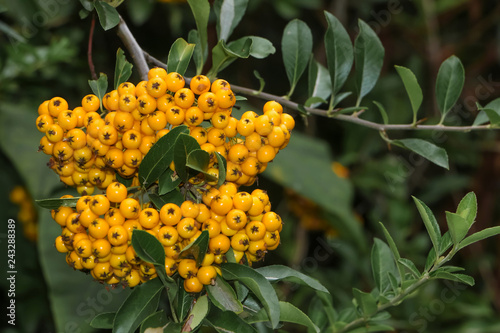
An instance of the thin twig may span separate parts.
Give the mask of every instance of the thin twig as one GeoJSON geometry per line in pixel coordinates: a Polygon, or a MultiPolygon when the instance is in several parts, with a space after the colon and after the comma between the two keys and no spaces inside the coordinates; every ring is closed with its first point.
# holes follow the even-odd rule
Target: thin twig
{"type": "Polygon", "coordinates": [[[149,69],[142,49],[139,45],[129,29],[125,21],[120,17],[120,22],[118,25],[118,29],[117,34],[120,38],[131,55],[137,68],[142,80],[147,80],[147,76],[149,69]]]}
{"type": "Polygon", "coordinates": [[[91,76],[93,80],[97,80],[98,79],[92,57],[92,52],[93,38],[95,27],[95,23],[96,19],[95,17],[95,13],[93,13],[92,16],[91,24],[89,33],[88,46],[87,55],[89,68],[91,73],[91,76]]]}

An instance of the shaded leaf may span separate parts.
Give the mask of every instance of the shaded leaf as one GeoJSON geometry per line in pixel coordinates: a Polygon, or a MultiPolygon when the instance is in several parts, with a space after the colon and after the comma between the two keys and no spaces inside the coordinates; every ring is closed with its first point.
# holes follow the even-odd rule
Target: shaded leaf
{"type": "Polygon", "coordinates": [[[200,266],[204,258],[208,248],[209,240],[209,234],[207,230],[204,230],[197,239],[192,242],[185,247],[180,253],[180,258],[193,256],[196,261],[197,266],[200,266]]]}
{"type": "Polygon", "coordinates": [[[176,72],[180,74],[180,75],[184,75],[188,67],[193,54],[195,48],[195,44],[186,42],[183,38],[178,38],[172,45],[169,51],[167,63],[167,68],[168,72],[176,72]]]}
{"type": "Polygon", "coordinates": [[[487,104],[484,108],[479,105],[478,106],[479,113],[477,115],[473,123],[473,126],[476,126],[484,124],[488,122],[489,121],[489,117],[488,116],[483,109],[487,109],[495,111],[496,114],[500,116],[500,98],[497,98],[487,104]]]}
{"type": "Polygon", "coordinates": [[[220,40],[216,46],[212,50],[212,67],[209,72],[207,76],[215,76],[238,58],[248,58],[250,55],[252,44],[252,39],[247,37],[243,37],[227,45],[223,40],[220,40]]]}
{"type": "Polygon", "coordinates": [[[120,17],[116,9],[104,1],[95,1],[94,6],[97,12],[99,19],[100,24],[104,30],[108,30],[118,25],[120,21],[120,17]]]}
{"type": "Polygon", "coordinates": [[[416,279],[419,279],[421,276],[422,275],[417,268],[415,264],[410,260],[405,258],[401,258],[397,261],[400,263],[405,266],[416,279]]]}
{"type": "Polygon", "coordinates": [[[140,329],[140,333],[145,333],[145,331],[149,328],[160,328],[162,333],[163,331],[163,327],[167,324],[169,320],[168,320],[167,316],[163,310],[162,310],[149,315],[141,324],[140,329]]]}
{"type": "Polygon", "coordinates": [[[124,52],[120,47],[117,51],[114,78],[114,89],[118,89],[118,87],[121,83],[125,82],[131,77],[133,65],[129,62],[127,60],[124,54],[124,52]]]}
{"type": "Polygon", "coordinates": [[[153,204],[154,204],[157,209],[161,209],[162,206],[168,203],[173,203],[178,205],[179,206],[185,201],[184,197],[180,192],[179,190],[175,189],[163,195],[160,195],[152,193],[149,194],[149,198],[153,204]]]}
{"type": "Polygon", "coordinates": [[[104,312],[95,316],[90,323],[90,326],[97,329],[112,329],[113,327],[113,323],[116,313],[114,312],[104,312]]]}
{"type": "Polygon", "coordinates": [[[466,236],[468,232],[470,227],[465,219],[461,215],[454,213],[446,212],[446,219],[450,234],[455,245],[459,243],[466,236]]]}
{"type": "Polygon", "coordinates": [[[225,158],[218,152],[215,152],[216,155],[218,168],[219,172],[219,176],[218,180],[217,187],[219,187],[225,182],[227,166],[227,162],[225,158]]]}
{"type": "Polygon", "coordinates": [[[415,121],[417,114],[418,110],[422,103],[423,99],[423,95],[422,90],[418,83],[417,79],[413,72],[409,69],[401,66],[395,66],[396,69],[402,80],[410,100],[413,112],[413,118],[415,121]]]}
{"type": "Polygon", "coordinates": [[[307,103],[313,98],[320,99],[322,100],[321,103],[327,103],[325,100],[331,95],[331,82],[328,70],[311,56],[311,58],[308,67],[308,94],[309,98],[304,105],[312,107],[317,107],[320,102],[316,101],[311,103],[307,103]]]}
{"type": "Polygon", "coordinates": [[[453,274],[446,271],[440,270],[438,270],[431,275],[432,278],[441,279],[443,279],[464,283],[472,287],[475,283],[474,279],[470,276],[462,274],[453,274]]]}
{"type": "Polygon", "coordinates": [[[433,163],[448,170],[449,168],[448,156],[445,149],[439,147],[425,140],[413,138],[405,139],[395,140],[391,141],[392,144],[408,149],[421,156],[427,159],[433,163]]]}
{"type": "Polygon", "coordinates": [[[387,113],[383,105],[380,103],[376,101],[373,101],[373,102],[377,107],[382,117],[383,121],[384,124],[388,124],[389,122],[387,113]]]}
{"type": "Polygon", "coordinates": [[[363,316],[363,317],[368,318],[372,315],[377,312],[377,306],[375,298],[369,293],[362,292],[362,291],[356,288],[353,288],[353,294],[355,298],[363,316]]]}
{"type": "Polygon", "coordinates": [[[376,285],[382,295],[390,288],[390,282],[387,273],[390,272],[393,274],[397,274],[397,270],[393,255],[389,246],[384,242],[378,238],[374,238],[374,243],[372,248],[371,257],[372,272],[376,285]]]}
{"type": "Polygon", "coordinates": [[[438,224],[432,212],[427,205],[417,198],[413,196],[412,197],[419,212],[426,228],[432,243],[433,247],[436,252],[436,259],[438,258],[440,249],[441,236],[441,232],[438,224]]]}
{"type": "Polygon", "coordinates": [[[181,183],[181,179],[180,178],[174,171],[169,168],[167,168],[167,170],[159,177],[158,182],[159,185],[158,190],[158,195],[162,196],[172,191],[181,183]]]}
{"type": "Polygon", "coordinates": [[[230,311],[222,311],[216,307],[211,307],[209,314],[206,319],[206,322],[215,329],[218,333],[257,333],[257,331],[254,327],[247,323],[236,314],[230,311]]]}
{"type": "Polygon", "coordinates": [[[175,165],[175,169],[181,180],[186,181],[188,178],[188,173],[186,167],[187,157],[192,151],[200,149],[200,145],[198,143],[195,138],[186,133],[181,133],[178,137],[175,143],[173,151],[173,160],[175,165]]]}
{"type": "Polygon", "coordinates": [[[218,275],[215,280],[215,284],[206,286],[207,292],[210,299],[215,306],[224,311],[229,311],[233,312],[237,314],[242,313],[243,309],[242,305],[238,299],[234,290],[222,277],[218,275]]]}
{"type": "Polygon", "coordinates": [[[185,324],[184,325],[181,332],[190,332],[195,330],[202,322],[207,315],[209,310],[209,305],[208,296],[204,295],[198,298],[192,309],[189,314],[185,324]]]}
{"type": "Polygon", "coordinates": [[[95,80],[88,80],[88,83],[93,93],[99,98],[100,104],[100,108],[102,111],[102,101],[107,89],[108,85],[108,79],[106,74],[102,73],[100,73],[100,75],[99,79],[95,80]]]}
{"type": "Polygon", "coordinates": [[[165,254],[164,249],[162,245],[157,238],[152,235],[144,230],[139,230],[135,229],[137,230],[133,230],[131,243],[137,255],[144,261],[157,265],[165,265],[165,254]]]}
{"type": "Polygon", "coordinates": [[[72,208],[76,207],[76,204],[80,197],[75,197],[71,198],[59,198],[43,199],[35,200],[38,206],[48,209],[56,209],[62,206],[65,207],[72,207],[72,208]]]}

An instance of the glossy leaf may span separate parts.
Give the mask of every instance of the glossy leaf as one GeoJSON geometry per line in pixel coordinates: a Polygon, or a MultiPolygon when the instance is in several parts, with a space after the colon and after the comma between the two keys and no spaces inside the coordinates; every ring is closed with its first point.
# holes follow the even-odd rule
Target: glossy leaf
{"type": "Polygon", "coordinates": [[[403,139],[390,141],[395,145],[408,149],[421,156],[427,159],[433,163],[437,165],[446,169],[449,169],[448,155],[444,149],[437,146],[432,143],[425,140],[413,138],[403,139]]]}
{"type": "Polygon", "coordinates": [[[97,329],[112,329],[113,327],[113,322],[116,315],[116,313],[114,312],[104,312],[95,316],[90,323],[90,326],[97,329]]]}
{"type": "Polygon", "coordinates": [[[196,149],[192,151],[191,151],[187,157],[186,166],[195,171],[200,172],[205,174],[205,176],[211,177],[213,177],[206,173],[210,160],[210,155],[208,152],[201,149],[196,149]]]}
{"type": "Polygon", "coordinates": [[[308,286],[316,290],[329,294],[329,291],[320,283],[315,279],[308,276],[289,267],[281,265],[270,265],[254,269],[259,273],[265,277],[268,281],[273,282],[277,282],[283,280],[292,281],[298,283],[302,285],[308,286]]]}
{"type": "Polygon", "coordinates": [[[173,151],[173,160],[175,165],[175,169],[181,180],[186,181],[188,178],[188,172],[186,168],[187,157],[191,152],[195,150],[200,149],[200,145],[198,143],[195,138],[186,133],[181,133],[178,137],[175,143],[173,151]]]}
{"type": "Polygon", "coordinates": [[[162,206],[168,203],[173,203],[178,205],[179,206],[185,201],[184,197],[180,192],[179,190],[175,189],[163,195],[160,195],[152,193],[149,194],[149,198],[154,205],[155,205],[157,209],[161,209],[162,206]]]}
{"type": "Polygon", "coordinates": [[[284,30],[281,44],[282,50],[283,60],[286,72],[290,85],[290,91],[288,95],[291,96],[298,81],[307,67],[312,51],[313,36],[310,29],[305,22],[298,19],[294,19],[288,23],[284,30]]]}
{"type": "Polygon", "coordinates": [[[207,230],[204,230],[197,239],[192,242],[185,247],[180,253],[180,258],[191,256],[196,260],[197,266],[200,266],[204,258],[208,248],[209,240],[209,235],[207,230]]]}
{"type": "MultiPolygon", "coordinates": [[[[308,95],[311,98],[317,98],[325,100],[331,95],[332,88],[331,87],[331,82],[328,70],[322,65],[312,57],[311,58],[308,67],[308,95]]],[[[319,102],[309,103],[305,103],[306,106],[317,107],[319,104],[319,102]]]]}
{"type": "Polygon", "coordinates": [[[488,118],[491,125],[496,127],[500,126],[500,114],[499,114],[493,109],[483,108],[481,111],[485,112],[488,118]]]}
{"type": "Polygon", "coordinates": [[[201,74],[204,64],[205,59],[202,50],[200,41],[200,37],[198,31],[193,29],[189,32],[188,37],[188,42],[195,45],[193,52],[193,60],[195,64],[196,68],[196,75],[201,74]]]}
{"type": "Polygon", "coordinates": [[[353,294],[361,311],[363,315],[363,317],[368,318],[375,313],[376,313],[377,309],[377,305],[376,300],[370,293],[366,293],[356,288],[353,288],[353,294]]]}
{"type": "Polygon", "coordinates": [[[219,187],[225,182],[227,166],[227,162],[226,160],[220,153],[216,152],[217,163],[219,172],[219,176],[218,180],[217,187],[219,187]]]}
{"type": "Polygon", "coordinates": [[[62,206],[65,207],[72,207],[72,208],[76,207],[76,204],[80,197],[75,197],[71,198],[59,198],[43,199],[35,200],[38,206],[48,209],[56,209],[62,206]]]}
{"type": "Polygon", "coordinates": [[[244,15],[248,4],[248,0],[216,0],[213,5],[217,20],[216,28],[217,32],[218,40],[222,40],[227,41],[230,36],[235,28],[239,23],[244,15]]]}
{"type": "Polygon", "coordinates": [[[167,316],[163,310],[162,310],[149,315],[141,324],[140,329],[140,333],[145,333],[148,328],[151,332],[151,329],[155,328],[156,329],[161,329],[161,332],[163,332],[163,327],[167,324],[169,320],[168,320],[167,316]]]}
{"type": "Polygon", "coordinates": [[[462,241],[460,243],[457,250],[459,250],[469,245],[485,239],[490,237],[495,236],[500,234],[500,226],[494,226],[496,227],[487,228],[480,231],[469,236],[462,241]]]}
{"type": "Polygon", "coordinates": [[[250,50],[250,56],[251,56],[258,59],[263,59],[276,52],[276,50],[272,43],[272,42],[265,38],[257,36],[246,36],[252,40],[252,42],[250,50]]]}
{"type": "Polygon", "coordinates": [[[100,108],[102,111],[102,101],[106,92],[108,85],[108,79],[106,74],[102,73],[100,73],[100,77],[96,80],[88,80],[88,83],[93,93],[99,98],[100,102],[100,108]]]}
{"type": "Polygon", "coordinates": [[[210,12],[210,5],[208,0],[187,0],[193,14],[196,22],[198,39],[200,47],[201,56],[203,61],[197,64],[197,73],[201,72],[203,65],[208,53],[207,51],[208,47],[208,40],[207,29],[210,12]]]}
{"type": "Polygon", "coordinates": [[[136,229],[137,230],[133,230],[131,243],[137,255],[144,261],[157,265],[165,265],[165,253],[164,249],[162,245],[157,238],[145,231],[136,229]]]}
{"type": "Polygon", "coordinates": [[[436,83],[436,97],[439,109],[443,118],[450,110],[457,101],[462,91],[465,79],[465,73],[464,68],[459,58],[453,55],[447,59],[442,63],[438,72],[436,83]]]}
{"type": "Polygon", "coordinates": [[[237,264],[227,263],[221,265],[222,277],[227,280],[235,280],[242,283],[257,297],[264,307],[270,319],[271,327],[276,328],[279,322],[280,316],[279,302],[275,291],[271,284],[267,281],[265,277],[253,269],[249,267],[237,264]]]}
{"type": "Polygon", "coordinates": [[[454,213],[446,212],[446,218],[449,231],[453,241],[453,244],[457,244],[464,239],[468,232],[470,227],[465,219],[461,215],[454,213]]]}
{"type": "Polygon", "coordinates": [[[117,51],[114,78],[114,89],[118,89],[118,87],[121,83],[125,82],[131,77],[133,65],[129,62],[127,60],[124,54],[124,52],[120,47],[117,51]]]}
{"type": "Polygon", "coordinates": [[[181,182],[180,178],[174,171],[169,168],[159,177],[158,182],[159,186],[158,189],[158,193],[160,196],[168,193],[175,189],[181,182]]]}
{"type": "Polygon", "coordinates": [[[500,98],[497,98],[487,104],[484,108],[479,106],[478,107],[479,112],[476,117],[473,123],[474,127],[475,126],[481,125],[486,123],[490,120],[488,116],[483,109],[487,109],[492,110],[497,114],[500,116],[500,98]]]}
{"type": "Polygon", "coordinates": [[[183,283],[179,283],[176,300],[174,304],[174,307],[177,311],[178,316],[179,320],[184,321],[192,306],[195,299],[194,295],[186,291],[183,285],[183,283]]]}
{"type": "Polygon", "coordinates": [[[183,327],[181,332],[190,332],[196,329],[201,323],[207,315],[209,310],[209,304],[208,297],[205,295],[199,297],[193,307],[189,314],[183,327]]]}
{"type": "Polygon", "coordinates": [[[415,122],[418,110],[422,103],[423,99],[423,95],[422,90],[418,83],[417,79],[413,72],[409,69],[401,66],[395,66],[396,69],[403,82],[405,88],[409,97],[413,112],[413,118],[415,122]]]}
{"type": "Polygon", "coordinates": [[[470,227],[474,224],[477,214],[477,198],[474,192],[469,192],[463,197],[458,206],[456,213],[463,217],[467,222],[470,227]]]}
{"type": "Polygon", "coordinates": [[[360,105],[361,101],[374,87],[379,77],[383,64],[385,51],[383,46],[375,32],[371,29],[369,25],[361,20],[358,21],[359,33],[355,40],[354,47],[355,75],[358,96],[356,105],[360,105]]]}
{"type": "Polygon", "coordinates": [[[139,180],[142,185],[147,187],[157,180],[165,171],[173,160],[174,158],[174,144],[179,136],[184,133],[185,134],[189,133],[188,127],[184,125],[181,125],[174,128],[164,136],[158,140],[144,157],[139,168],[139,180]]]}
{"type": "Polygon", "coordinates": [[[116,9],[104,1],[95,1],[94,6],[97,12],[99,19],[100,24],[104,30],[108,30],[118,25],[120,21],[120,17],[116,9]]]}
{"type": "Polygon", "coordinates": [[[188,67],[192,57],[195,48],[195,44],[186,42],[183,38],[178,38],[172,45],[168,54],[167,67],[168,72],[176,72],[180,74],[180,75],[184,75],[188,67]]]}
{"type": "Polygon", "coordinates": [[[211,76],[215,76],[238,58],[248,58],[250,55],[252,44],[252,39],[247,37],[243,37],[236,41],[227,44],[221,39],[216,46],[212,50],[212,67],[207,75],[211,76]]]}
{"type": "Polygon", "coordinates": [[[236,314],[230,311],[222,311],[216,307],[211,307],[209,314],[206,319],[206,322],[215,329],[218,333],[257,333],[258,331],[252,326],[246,322],[236,314]]]}
{"type": "Polygon", "coordinates": [[[436,260],[439,255],[441,238],[441,232],[438,224],[432,212],[428,206],[420,200],[413,196],[412,197],[423,221],[428,233],[434,249],[437,253],[436,260]]]}
{"type": "Polygon", "coordinates": [[[114,322],[113,333],[132,333],[137,329],[144,319],[145,319],[158,308],[159,301],[161,293],[164,288],[160,280],[158,279],[153,279],[134,288],[129,296],[119,309],[116,315],[114,322]]]}
{"type": "Polygon", "coordinates": [[[328,12],[324,11],[328,26],[324,38],[328,68],[330,75],[333,96],[337,94],[345,83],[348,77],[352,67],[354,58],[352,42],[347,32],[340,21],[334,16],[328,12]]]}
{"type": "Polygon", "coordinates": [[[213,304],[223,311],[229,311],[233,312],[237,314],[242,313],[243,309],[242,305],[238,299],[234,290],[222,277],[218,275],[215,280],[215,284],[206,286],[206,289],[209,297],[213,304]]]}
{"type": "Polygon", "coordinates": [[[397,270],[393,255],[389,246],[381,240],[377,238],[374,238],[374,243],[372,249],[371,255],[371,259],[372,271],[375,283],[377,287],[381,294],[383,294],[390,288],[390,282],[387,273],[390,272],[393,274],[397,274],[397,270]]]}

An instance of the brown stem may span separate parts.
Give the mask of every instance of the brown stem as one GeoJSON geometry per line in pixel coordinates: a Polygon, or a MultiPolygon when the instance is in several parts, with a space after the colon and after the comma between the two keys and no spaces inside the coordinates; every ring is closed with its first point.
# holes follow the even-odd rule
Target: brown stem
{"type": "Polygon", "coordinates": [[[90,29],[89,33],[88,46],[87,55],[89,67],[91,74],[91,76],[93,80],[97,80],[98,79],[92,57],[92,50],[93,38],[95,27],[95,22],[96,20],[95,13],[92,13],[92,17],[90,29]]]}

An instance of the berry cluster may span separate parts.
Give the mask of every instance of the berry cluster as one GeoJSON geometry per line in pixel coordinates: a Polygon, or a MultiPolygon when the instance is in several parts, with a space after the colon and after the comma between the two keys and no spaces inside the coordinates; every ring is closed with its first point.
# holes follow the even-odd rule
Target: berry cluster
{"type": "Polygon", "coordinates": [[[11,202],[19,206],[19,211],[16,219],[22,223],[24,236],[31,241],[36,241],[38,234],[38,216],[32,199],[25,187],[18,185],[13,188],[10,193],[9,198],[11,202]]]}
{"type": "MultiPolygon", "coordinates": [[[[67,263],[76,269],[90,272],[95,279],[111,284],[122,282],[131,287],[157,276],[154,266],[140,260],[131,245],[132,230],[137,229],[145,230],[157,238],[164,247],[166,256],[165,266],[168,276],[177,273],[184,279],[185,290],[197,293],[217,275],[217,265],[225,261],[225,253],[232,248],[236,261],[246,260],[250,264],[263,258],[267,250],[273,250],[279,245],[282,222],[280,216],[271,211],[271,204],[265,191],[257,189],[251,193],[239,191],[239,186],[253,184],[257,176],[289,142],[295,119],[284,112],[279,103],[272,101],[265,103],[262,116],[252,111],[245,112],[239,120],[231,115],[236,98],[227,81],[219,79],[212,82],[204,75],[194,76],[187,88],[184,77],[175,72],[167,73],[163,68],[152,68],[148,74],[148,80],[135,85],[129,82],[121,83],[117,89],[105,94],[102,103],[106,111],[99,113],[100,101],[95,95],[88,95],[83,98],[81,107],[69,111],[65,100],[58,96],[41,104],[36,124],[38,129],[45,134],[40,143],[40,149],[51,156],[49,165],[65,184],[76,187],[81,196],[75,208],[61,207],[52,211],[53,218],[63,229],[56,241],[56,248],[67,255],[67,263]],[[151,203],[142,203],[138,198],[145,189],[139,186],[138,169],[143,159],[154,143],[175,127],[187,124],[190,134],[210,157],[208,170],[179,185],[193,187],[198,196],[194,201],[186,200],[180,205],[169,203],[157,208],[151,203]],[[199,268],[192,259],[180,256],[182,249],[197,238],[204,229],[209,233],[209,250],[199,268]],[[227,160],[225,182],[218,188],[219,171],[216,152],[227,160]],[[132,179],[132,187],[141,193],[136,193],[115,179],[117,173],[122,177],[132,179]],[[103,194],[92,195],[96,188],[102,190],[103,194]]],[[[175,166],[173,162],[170,167],[175,173],[175,166]]]]}

